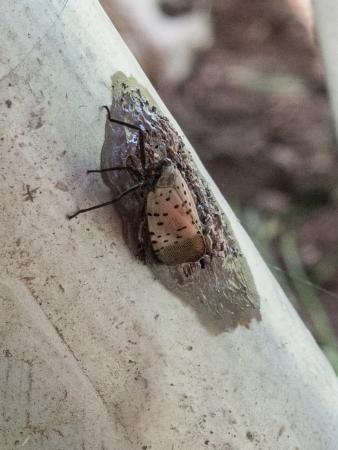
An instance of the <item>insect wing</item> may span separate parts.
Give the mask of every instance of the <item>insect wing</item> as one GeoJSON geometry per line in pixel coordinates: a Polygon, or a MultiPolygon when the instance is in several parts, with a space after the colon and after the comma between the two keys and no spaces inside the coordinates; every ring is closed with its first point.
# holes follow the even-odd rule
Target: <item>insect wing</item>
{"type": "Polygon", "coordinates": [[[153,191],[148,194],[147,201],[147,207],[148,225],[152,246],[155,253],[159,260],[168,265],[173,265],[198,261],[205,253],[205,244],[202,232],[202,227],[193,198],[185,181],[179,171],[176,168],[169,178],[167,171],[165,170],[155,187],[153,191]]]}

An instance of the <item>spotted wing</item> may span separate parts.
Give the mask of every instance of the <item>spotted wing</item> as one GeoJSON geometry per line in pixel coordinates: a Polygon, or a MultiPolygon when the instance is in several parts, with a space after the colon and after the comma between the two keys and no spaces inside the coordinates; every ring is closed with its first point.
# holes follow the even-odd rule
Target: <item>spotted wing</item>
{"type": "Polygon", "coordinates": [[[178,170],[176,168],[172,176],[168,178],[165,171],[160,178],[153,191],[148,194],[147,201],[147,208],[148,228],[153,249],[158,259],[168,265],[173,265],[198,261],[205,253],[205,244],[202,232],[202,225],[199,218],[193,198],[187,184],[178,170]]]}

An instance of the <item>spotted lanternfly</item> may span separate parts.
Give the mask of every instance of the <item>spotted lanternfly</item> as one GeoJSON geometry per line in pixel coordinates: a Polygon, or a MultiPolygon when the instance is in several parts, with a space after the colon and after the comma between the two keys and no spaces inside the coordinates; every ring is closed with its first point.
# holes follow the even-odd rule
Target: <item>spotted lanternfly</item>
{"type": "Polygon", "coordinates": [[[128,171],[136,183],[111,201],[78,211],[68,218],[71,219],[82,213],[115,203],[126,195],[140,188],[147,189],[145,212],[147,219],[149,238],[154,254],[159,261],[167,265],[174,265],[197,262],[206,254],[206,245],[203,233],[203,227],[197,211],[196,205],[190,190],[176,163],[169,158],[165,158],[155,165],[147,166],[143,130],[138,126],[111,118],[109,108],[105,106],[109,121],[138,131],[139,138],[138,142],[140,153],[141,171],[130,166],[120,166],[97,170],[91,170],[86,173],[116,171],[128,171]]]}
{"type": "Polygon", "coordinates": [[[161,174],[154,186],[153,190],[148,193],[146,208],[148,227],[151,238],[152,247],[159,260],[168,265],[173,265],[190,262],[195,262],[201,259],[206,251],[205,242],[202,233],[202,226],[196,208],[195,204],[186,182],[180,172],[170,160],[166,158],[161,168],[161,174]]]}

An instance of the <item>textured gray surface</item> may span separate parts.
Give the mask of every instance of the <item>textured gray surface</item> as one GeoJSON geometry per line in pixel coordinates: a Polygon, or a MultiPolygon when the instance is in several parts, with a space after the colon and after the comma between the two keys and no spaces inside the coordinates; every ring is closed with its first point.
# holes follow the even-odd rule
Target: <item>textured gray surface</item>
{"type": "Polygon", "coordinates": [[[41,308],[37,304],[32,294],[18,281],[2,280],[1,287],[1,342],[2,358],[0,367],[1,391],[1,449],[10,449],[23,447],[27,449],[50,448],[54,449],[87,448],[126,448],[118,437],[117,429],[122,427],[110,419],[105,399],[100,396],[81,366],[81,362],[68,346],[60,330],[51,324],[41,308]]]}
{"type": "Polygon", "coordinates": [[[117,69],[131,74],[150,90],[150,86],[96,2],[84,0],[80,8],[76,2],[28,1],[1,4],[1,40],[2,48],[0,92],[1,144],[1,184],[2,214],[0,260],[1,267],[0,366],[0,448],[6,450],[23,447],[36,450],[97,449],[223,449],[335,450],[338,439],[338,387],[334,373],[258,256],[250,241],[219,193],[215,193],[229,220],[252,270],[261,298],[262,321],[224,334],[202,320],[193,309],[163,287],[146,267],[136,261],[124,244],[118,216],[109,208],[68,223],[65,215],[81,205],[98,203],[111,196],[100,180],[85,177],[85,169],[98,166],[104,134],[104,116],[97,107],[110,99],[110,78],[117,69]]]}

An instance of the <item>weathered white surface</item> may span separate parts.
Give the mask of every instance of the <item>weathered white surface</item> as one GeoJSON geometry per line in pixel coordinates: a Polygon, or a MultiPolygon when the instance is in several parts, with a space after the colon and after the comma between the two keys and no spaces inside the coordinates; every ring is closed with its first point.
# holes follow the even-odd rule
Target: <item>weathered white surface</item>
{"type": "Polygon", "coordinates": [[[336,450],[338,440],[338,385],[334,373],[263,263],[226,203],[217,195],[231,221],[252,269],[261,296],[262,322],[227,333],[219,333],[201,324],[194,311],[162,287],[149,270],[130,255],[122,240],[119,220],[112,209],[100,210],[69,223],[64,216],[80,205],[94,204],[110,197],[102,183],[86,177],[85,169],[98,166],[104,130],[104,116],[97,108],[110,100],[110,77],[116,69],[131,74],[150,89],[151,87],[97,3],[89,0],[78,1],[26,1],[1,3],[1,140],[1,179],[2,218],[0,255],[2,268],[1,283],[0,448],[6,450],[22,447],[29,450],[82,449],[128,450],[133,449],[229,449],[336,450]],[[27,184],[34,191],[34,202],[24,200],[27,184]]]}
{"type": "Polygon", "coordinates": [[[330,94],[330,98],[335,120],[336,133],[338,133],[338,49],[338,2],[335,0],[312,0],[315,14],[316,30],[317,30],[321,46],[330,94]]]}

